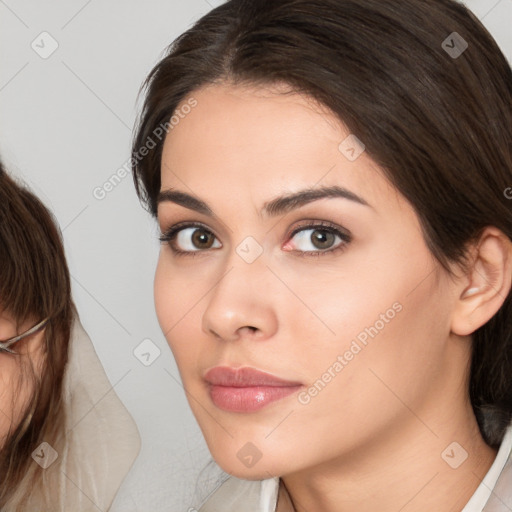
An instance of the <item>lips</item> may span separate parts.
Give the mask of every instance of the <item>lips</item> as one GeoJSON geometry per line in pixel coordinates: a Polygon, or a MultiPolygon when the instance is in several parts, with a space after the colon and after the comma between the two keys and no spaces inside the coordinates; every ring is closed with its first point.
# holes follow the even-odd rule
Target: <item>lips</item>
{"type": "Polygon", "coordinates": [[[204,379],[208,386],[210,397],[216,406],[226,411],[233,412],[254,412],[274,402],[290,395],[302,387],[300,382],[289,381],[281,379],[271,374],[247,367],[240,368],[220,367],[214,367],[205,374],[204,379]]]}

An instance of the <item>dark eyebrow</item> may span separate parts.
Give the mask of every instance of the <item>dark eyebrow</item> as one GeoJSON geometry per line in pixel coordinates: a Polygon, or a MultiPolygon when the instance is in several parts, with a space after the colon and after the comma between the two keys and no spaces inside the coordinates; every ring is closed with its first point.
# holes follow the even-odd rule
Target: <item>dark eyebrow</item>
{"type": "Polygon", "coordinates": [[[364,199],[354,193],[343,187],[337,186],[328,186],[330,187],[311,188],[302,190],[292,194],[278,197],[264,204],[263,212],[272,217],[284,214],[314,201],[326,198],[341,198],[349,200],[365,206],[370,206],[364,199]]]}
{"type": "MultiPolygon", "coordinates": [[[[263,212],[271,217],[282,215],[317,200],[327,198],[344,198],[362,205],[370,206],[368,202],[354,193],[343,187],[337,186],[330,186],[328,187],[312,188],[306,189],[287,195],[277,197],[266,203],[263,208],[263,212]]],[[[158,204],[169,201],[210,217],[214,216],[213,211],[208,204],[198,198],[183,192],[172,189],[159,192],[157,199],[158,204]]]]}

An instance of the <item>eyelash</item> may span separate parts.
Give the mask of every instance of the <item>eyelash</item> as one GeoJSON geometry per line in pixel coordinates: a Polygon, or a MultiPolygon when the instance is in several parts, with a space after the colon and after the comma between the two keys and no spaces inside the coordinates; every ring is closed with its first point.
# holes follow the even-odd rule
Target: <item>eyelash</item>
{"type": "MultiPolygon", "coordinates": [[[[291,239],[298,233],[303,230],[318,229],[333,234],[341,239],[340,243],[332,249],[313,251],[296,251],[298,250],[289,251],[300,257],[317,257],[345,250],[347,245],[351,242],[351,236],[348,232],[342,231],[334,224],[327,221],[315,221],[312,223],[304,224],[294,229],[286,238],[291,239]]],[[[195,257],[202,253],[208,252],[208,250],[184,251],[175,247],[172,243],[175,239],[179,231],[188,228],[201,228],[214,236],[216,235],[204,225],[196,222],[185,222],[174,225],[159,236],[160,243],[167,243],[175,256],[186,256],[195,257]]]]}

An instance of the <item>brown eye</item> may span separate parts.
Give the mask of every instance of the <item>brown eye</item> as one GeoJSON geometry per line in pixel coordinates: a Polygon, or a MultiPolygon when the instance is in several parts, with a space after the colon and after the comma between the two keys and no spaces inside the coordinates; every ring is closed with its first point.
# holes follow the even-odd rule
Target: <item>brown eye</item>
{"type": "Polygon", "coordinates": [[[200,249],[206,249],[211,248],[215,239],[213,234],[203,229],[196,229],[192,235],[192,242],[194,246],[200,249]]]}
{"type": "Polygon", "coordinates": [[[290,237],[285,250],[297,253],[301,255],[321,255],[330,253],[339,249],[343,249],[351,242],[352,238],[349,232],[330,224],[319,224],[305,225],[295,230],[290,237]]]}
{"type": "Polygon", "coordinates": [[[335,235],[332,233],[324,229],[317,229],[312,232],[310,239],[313,245],[319,249],[330,249],[335,242],[335,235]]]}
{"type": "Polygon", "coordinates": [[[178,225],[173,227],[167,232],[160,237],[161,241],[169,244],[172,250],[176,253],[192,253],[213,248],[222,247],[214,234],[204,227],[196,225],[178,225]]]}

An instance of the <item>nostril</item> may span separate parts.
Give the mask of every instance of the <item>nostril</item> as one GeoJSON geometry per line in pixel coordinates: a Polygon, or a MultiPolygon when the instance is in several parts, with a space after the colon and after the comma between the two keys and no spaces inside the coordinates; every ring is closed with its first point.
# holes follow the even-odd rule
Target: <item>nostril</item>
{"type": "Polygon", "coordinates": [[[253,334],[260,330],[256,327],[252,326],[245,326],[241,328],[240,331],[242,334],[245,330],[249,330],[251,334],[253,334]]]}

